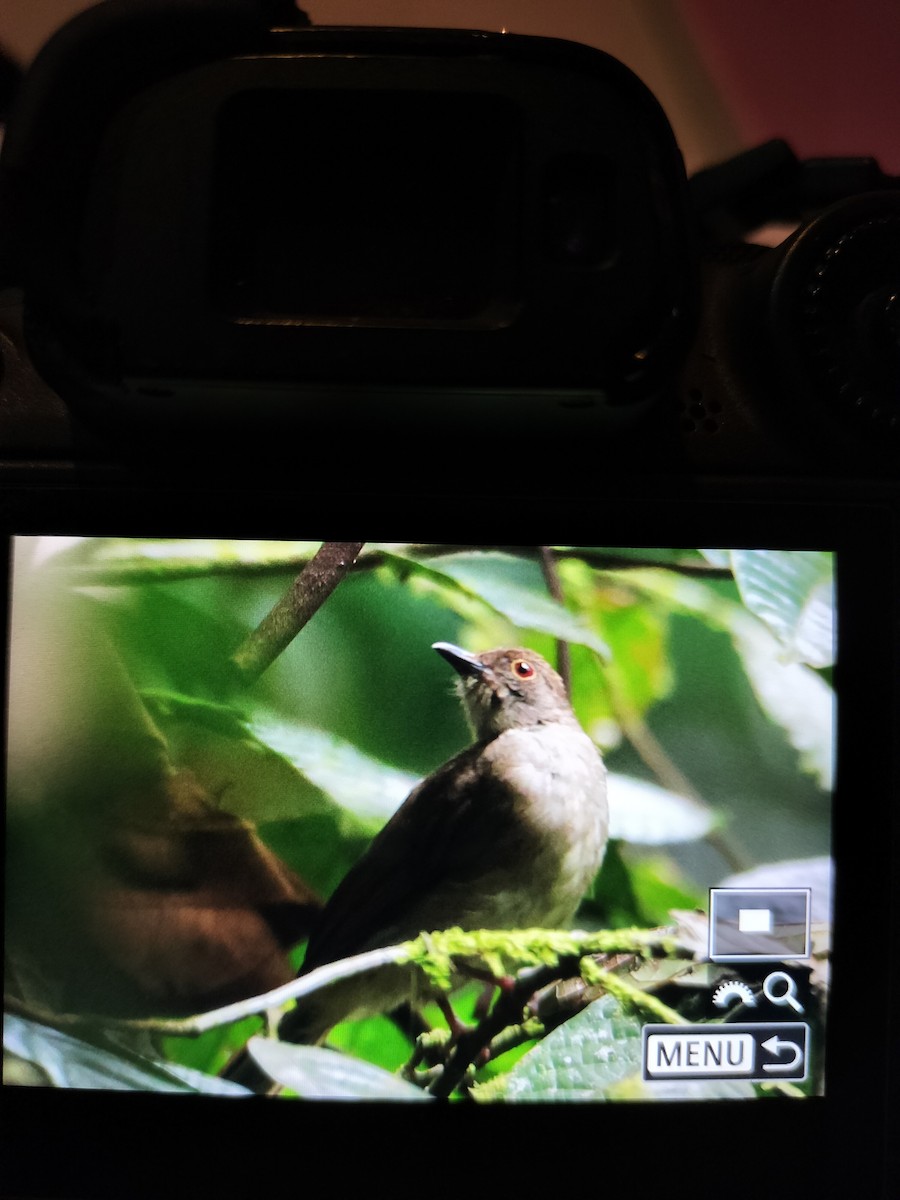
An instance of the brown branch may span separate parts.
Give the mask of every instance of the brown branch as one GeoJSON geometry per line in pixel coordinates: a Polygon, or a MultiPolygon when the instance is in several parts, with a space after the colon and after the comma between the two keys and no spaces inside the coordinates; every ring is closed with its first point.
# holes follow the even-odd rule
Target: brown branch
{"type": "Polygon", "coordinates": [[[439,1076],[432,1082],[428,1090],[437,1099],[448,1099],[465,1077],[468,1070],[491,1044],[507,1027],[521,1024],[525,1007],[535,992],[553,980],[577,972],[577,958],[563,958],[555,965],[527,969],[520,974],[511,987],[502,990],[491,1010],[475,1027],[462,1033],[455,1042],[439,1076]]]}
{"type": "MultiPolygon", "coordinates": [[[[160,582],[169,583],[195,579],[234,576],[263,578],[283,574],[288,570],[300,568],[307,560],[299,555],[282,559],[257,562],[232,559],[216,560],[201,558],[154,562],[93,562],[88,564],[63,562],[57,568],[70,586],[125,586],[160,582]]],[[[700,561],[686,560],[667,562],[656,559],[615,555],[587,548],[565,547],[552,550],[556,559],[574,557],[599,570],[618,570],[658,568],[684,575],[710,579],[732,579],[732,570],[700,561]]],[[[460,553],[489,550],[532,559],[541,554],[532,546],[498,544],[489,546],[478,543],[412,543],[403,545],[403,549],[416,556],[437,558],[460,553]]],[[[369,571],[381,568],[388,556],[380,550],[370,549],[354,565],[354,570],[369,571]]]]}
{"type": "Polygon", "coordinates": [[[245,684],[253,683],[280,654],[307,623],[352,567],[364,543],[325,542],[273,608],[233,655],[231,661],[241,681],[245,684]]]}
{"type": "MultiPolygon", "coordinates": [[[[690,577],[729,580],[733,578],[732,568],[716,566],[704,560],[681,559],[670,561],[661,560],[650,555],[642,556],[621,555],[588,547],[571,546],[545,547],[518,544],[408,543],[403,546],[409,553],[424,557],[440,558],[444,556],[475,551],[493,551],[532,559],[536,557],[543,562],[545,550],[549,550],[557,561],[561,558],[575,558],[598,570],[629,570],[662,569],[690,577]]],[[[377,567],[383,559],[378,550],[366,554],[365,567],[377,567]]]]}

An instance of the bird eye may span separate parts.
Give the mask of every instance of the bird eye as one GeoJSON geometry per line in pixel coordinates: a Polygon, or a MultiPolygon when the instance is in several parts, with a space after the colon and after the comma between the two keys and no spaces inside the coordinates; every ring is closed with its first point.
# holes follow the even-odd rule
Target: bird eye
{"type": "Polygon", "coordinates": [[[531,678],[535,673],[535,669],[532,664],[525,660],[517,660],[513,665],[513,669],[518,678],[525,679],[531,678]]]}

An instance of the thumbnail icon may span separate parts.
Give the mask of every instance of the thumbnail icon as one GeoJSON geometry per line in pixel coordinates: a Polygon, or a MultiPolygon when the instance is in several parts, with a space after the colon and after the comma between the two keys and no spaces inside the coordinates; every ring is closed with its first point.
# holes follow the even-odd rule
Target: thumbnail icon
{"type": "Polygon", "coordinates": [[[768,908],[743,908],[738,910],[738,930],[743,933],[771,933],[773,926],[773,917],[772,910],[768,908]]]}
{"type": "Polygon", "coordinates": [[[712,961],[736,961],[802,959],[810,956],[810,888],[753,889],[711,888],[710,893],[709,956],[712,961]]]}

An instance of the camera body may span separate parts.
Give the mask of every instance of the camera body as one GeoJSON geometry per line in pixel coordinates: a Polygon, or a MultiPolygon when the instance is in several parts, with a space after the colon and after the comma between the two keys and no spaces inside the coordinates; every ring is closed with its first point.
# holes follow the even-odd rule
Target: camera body
{"type": "Polygon", "coordinates": [[[467,31],[316,28],[297,20],[274,28],[265,6],[243,2],[139,2],[90,9],[51,41],[28,76],[7,135],[0,174],[1,278],[7,288],[3,438],[12,459],[105,457],[110,464],[161,453],[203,468],[203,447],[244,457],[250,444],[270,463],[290,454],[291,436],[355,431],[369,443],[390,446],[396,429],[420,449],[450,424],[460,438],[550,439],[589,459],[610,447],[603,469],[612,476],[890,478],[896,473],[899,416],[897,374],[898,194],[868,159],[808,171],[778,142],[688,182],[670,127],[652,95],[625,66],[596,50],[546,39],[467,31]],[[799,230],[774,251],[749,246],[734,235],[773,218],[799,220],[799,230]]]}
{"type": "Polygon", "coordinates": [[[34,69],[5,150],[5,226],[17,230],[7,274],[23,286],[27,343],[41,377],[106,428],[190,429],[246,436],[249,427],[344,423],[350,417],[374,428],[400,417],[424,428],[461,408],[478,420],[587,407],[613,423],[648,406],[670,377],[690,335],[697,292],[683,169],[671,132],[655,100],[630,72],[606,55],[567,43],[465,31],[286,28],[248,21],[249,5],[223,6],[215,41],[203,5],[152,6],[89,13],[72,49],[62,46],[34,69]],[[71,82],[59,56],[80,64],[79,91],[89,90],[81,112],[62,102],[71,82]],[[143,79],[130,68],[138,43],[149,63],[143,79]],[[154,32],[160,39],[154,58],[145,53],[154,32]],[[121,56],[108,55],[111,35],[121,56]]]}

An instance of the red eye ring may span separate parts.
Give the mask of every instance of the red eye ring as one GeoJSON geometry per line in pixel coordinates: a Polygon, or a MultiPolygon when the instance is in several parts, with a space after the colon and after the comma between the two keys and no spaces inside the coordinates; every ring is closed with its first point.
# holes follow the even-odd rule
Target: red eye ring
{"type": "Polygon", "coordinates": [[[533,665],[526,660],[517,660],[513,665],[513,669],[517,676],[522,679],[528,679],[535,675],[535,669],[533,665]]]}

